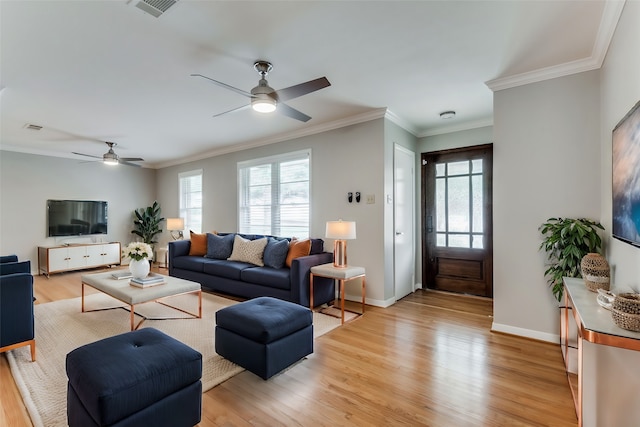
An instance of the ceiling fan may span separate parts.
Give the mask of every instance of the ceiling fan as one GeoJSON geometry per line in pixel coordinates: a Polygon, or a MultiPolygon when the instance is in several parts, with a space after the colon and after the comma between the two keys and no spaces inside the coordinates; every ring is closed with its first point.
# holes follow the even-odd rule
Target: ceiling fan
{"type": "Polygon", "coordinates": [[[131,158],[119,157],[112,148],[117,144],[113,142],[104,142],[109,146],[109,150],[102,157],[86,154],[76,152],[72,152],[73,154],[90,157],[98,159],[102,159],[103,163],[109,165],[114,165],[123,164],[136,167],[140,167],[140,165],[133,163],[129,163],[135,161],[145,161],[141,158],[131,158]]]}
{"type": "Polygon", "coordinates": [[[231,112],[236,111],[250,107],[258,112],[265,113],[276,111],[286,116],[306,123],[311,117],[291,107],[284,102],[313,92],[331,85],[327,78],[323,77],[276,91],[268,85],[266,77],[273,67],[271,63],[261,60],[254,62],[254,68],[261,76],[257,86],[253,88],[249,93],[245,91],[213,79],[200,74],[191,74],[191,76],[204,78],[215,84],[245,96],[251,98],[250,104],[235,108],[213,116],[217,117],[231,112]]]}

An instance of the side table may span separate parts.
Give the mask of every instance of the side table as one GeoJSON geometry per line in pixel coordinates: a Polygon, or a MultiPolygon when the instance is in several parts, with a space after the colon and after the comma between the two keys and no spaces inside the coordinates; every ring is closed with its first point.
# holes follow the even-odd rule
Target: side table
{"type": "Polygon", "coordinates": [[[313,301],[314,287],[314,276],[329,278],[339,281],[339,289],[341,304],[341,323],[344,324],[344,314],[345,310],[344,306],[345,296],[345,282],[359,278],[362,278],[362,314],[364,314],[365,308],[365,298],[366,278],[364,267],[351,266],[351,265],[341,268],[335,267],[332,262],[312,267],[310,271],[310,307],[313,311],[314,305],[313,301]]]}
{"type": "Polygon", "coordinates": [[[161,247],[156,249],[156,261],[158,265],[158,267],[163,268],[168,268],[168,248],[166,247],[161,247]]]}

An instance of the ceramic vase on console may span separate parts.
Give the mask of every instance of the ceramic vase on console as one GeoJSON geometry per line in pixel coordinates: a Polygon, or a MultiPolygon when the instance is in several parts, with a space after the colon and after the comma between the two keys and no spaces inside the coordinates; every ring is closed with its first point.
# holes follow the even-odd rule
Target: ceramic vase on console
{"type": "Polygon", "coordinates": [[[148,259],[144,258],[140,260],[131,259],[129,265],[129,269],[133,277],[138,279],[145,278],[149,274],[150,270],[150,264],[148,259]]]}
{"type": "Polygon", "coordinates": [[[589,253],[583,257],[581,261],[581,273],[586,286],[590,291],[595,292],[599,289],[610,290],[610,267],[606,259],[601,255],[597,253],[589,253]]]}

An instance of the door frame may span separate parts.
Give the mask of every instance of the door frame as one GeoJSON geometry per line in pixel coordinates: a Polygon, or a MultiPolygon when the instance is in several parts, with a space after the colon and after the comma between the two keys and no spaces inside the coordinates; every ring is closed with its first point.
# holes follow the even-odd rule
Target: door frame
{"type": "Polygon", "coordinates": [[[396,193],[396,167],[397,151],[401,151],[411,157],[411,168],[412,172],[411,181],[411,197],[407,199],[411,202],[411,206],[407,207],[411,214],[410,229],[405,231],[405,235],[411,238],[411,263],[412,267],[411,276],[411,293],[416,291],[415,283],[416,259],[416,213],[415,204],[416,157],[416,153],[397,143],[394,143],[394,151],[393,172],[394,176],[393,199],[393,216],[394,260],[393,264],[394,268],[393,274],[394,280],[394,298],[398,302],[397,289],[397,269],[396,256],[397,252],[396,243],[396,234],[397,230],[396,221],[396,213],[398,196],[396,193]]]}
{"type": "MultiPolygon", "coordinates": [[[[430,276],[430,272],[428,258],[429,253],[427,234],[428,234],[427,213],[427,199],[429,195],[427,189],[427,178],[425,170],[426,162],[425,158],[436,155],[447,155],[468,152],[475,152],[487,150],[491,152],[489,166],[491,172],[487,182],[492,194],[493,180],[493,143],[477,145],[421,153],[420,163],[421,165],[421,198],[420,202],[421,206],[420,218],[421,222],[421,245],[422,257],[421,261],[422,281],[422,288],[428,289],[427,282],[430,276]]],[[[487,263],[485,274],[488,274],[488,292],[489,297],[493,298],[493,220],[492,197],[490,203],[486,206],[487,210],[488,220],[486,224],[486,235],[488,235],[485,259],[487,263]]]]}

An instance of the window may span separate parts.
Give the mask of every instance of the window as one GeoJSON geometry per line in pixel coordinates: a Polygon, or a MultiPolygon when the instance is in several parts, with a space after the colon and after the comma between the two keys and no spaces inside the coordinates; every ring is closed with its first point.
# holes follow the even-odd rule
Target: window
{"type": "Polygon", "coordinates": [[[201,233],[202,227],[202,169],[179,173],[179,201],[180,217],[185,219],[185,230],[191,230],[197,233],[201,233]]]}
{"type": "Polygon", "coordinates": [[[267,234],[280,236],[305,238],[309,236],[310,210],[310,149],[292,153],[238,163],[239,201],[239,232],[250,234],[267,234]]]}
{"type": "Polygon", "coordinates": [[[462,161],[439,163],[435,164],[436,176],[436,227],[437,237],[436,244],[440,247],[453,247],[482,249],[484,234],[483,226],[484,222],[483,213],[483,159],[474,159],[462,161]]]}

